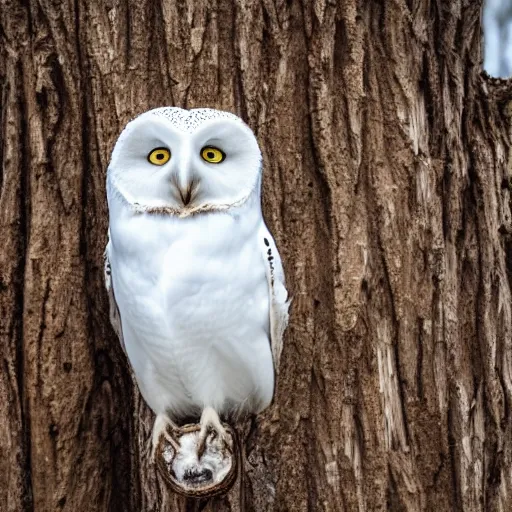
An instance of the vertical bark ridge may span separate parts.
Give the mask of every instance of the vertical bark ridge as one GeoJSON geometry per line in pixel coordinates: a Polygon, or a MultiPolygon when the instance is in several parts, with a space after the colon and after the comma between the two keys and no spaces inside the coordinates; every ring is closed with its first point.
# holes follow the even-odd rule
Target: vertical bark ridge
{"type": "Polygon", "coordinates": [[[26,20],[21,9],[11,5],[15,20],[8,19],[4,13],[0,14],[0,26],[6,27],[0,36],[0,99],[1,103],[0,126],[0,155],[2,162],[0,173],[0,231],[2,235],[2,249],[0,255],[0,358],[2,362],[0,374],[0,413],[4,421],[0,423],[0,503],[6,512],[14,512],[20,510],[33,510],[31,491],[30,458],[29,442],[30,436],[30,418],[26,415],[24,373],[25,361],[22,349],[23,329],[23,277],[26,253],[27,185],[26,180],[29,145],[27,135],[25,98],[23,88],[24,72],[23,65],[17,57],[22,51],[26,36],[26,20]]]}

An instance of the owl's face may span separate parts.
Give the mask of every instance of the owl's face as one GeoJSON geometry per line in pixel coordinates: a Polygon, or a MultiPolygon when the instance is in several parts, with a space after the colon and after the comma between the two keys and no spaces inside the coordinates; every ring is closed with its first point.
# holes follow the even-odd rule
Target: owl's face
{"type": "Polygon", "coordinates": [[[261,169],[261,154],[254,133],[234,114],[210,109],[185,110],[180,108],[166,107],[152,110],[139,116],[128,124],[116,142],[108,169],[110,183],[130,204],[149,212],[169,212],[179,214],[196,211],[223,209],[240,204],[254,191],[259,189],[261,169]]]}

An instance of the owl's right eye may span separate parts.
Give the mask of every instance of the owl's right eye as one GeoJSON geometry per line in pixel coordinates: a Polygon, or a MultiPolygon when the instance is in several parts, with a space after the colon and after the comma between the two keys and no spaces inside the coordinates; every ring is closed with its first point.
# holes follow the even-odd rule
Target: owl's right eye
{"type": "Polygon", "coordinates": [[[152,164],[162,166],[170,160],[171,154],[169,150],[165,148],[155,148],[149,153],[148,157],[148,161],[152,164]]]}

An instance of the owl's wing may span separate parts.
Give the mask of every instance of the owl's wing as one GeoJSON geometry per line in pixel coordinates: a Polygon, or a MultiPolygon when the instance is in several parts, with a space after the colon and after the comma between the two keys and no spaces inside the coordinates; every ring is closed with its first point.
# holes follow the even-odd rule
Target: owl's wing
{"type": "Polygon", "coordinates": [[[109,314],[111,323],[120,341],[122,348],[126,353],[122,330],[121,320],[118,307],[116,301],[113,288],[111,266],[109,256],[110,248],[111,250],[110,233],[108,236],[108,242],[104,254],[104,271],[105,285],[107,290],[109,302],[109,314]]]}
{"type": "Polygon", "coordinates": [[[270,305],[270,327],[271,347],[275,372],[279,373],[280,358],[283,344],[283,335],[288,323],[289,314],[288,312],[290,301],[288,298],[288,293],[285,287],[285,278],[281,259],[274,240],[267,228],[263,226],[259,234],[259,242],[261,246],[265,264],[267,279],[269,287],[270,305]]]}

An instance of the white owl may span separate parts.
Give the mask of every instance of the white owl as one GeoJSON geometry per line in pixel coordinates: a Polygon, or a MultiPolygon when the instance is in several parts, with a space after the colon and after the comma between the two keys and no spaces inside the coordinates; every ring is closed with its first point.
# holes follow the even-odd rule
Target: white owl
{"type": "Polygon", "coordinates": [[[153,454],[161,435],[168,437],[167,427],[175,428],[180,419],[200,416],[200,439],[204,442],[210,428],[223,438],[225,432],[219,418],[260,412],[271,403],[274,387],[274,371],[278,372],[283,333],[288,320],[288,304],[281,261],[275,243],[264,222],[261,209],[262,158],[255,136],[248,126],[233,114],[211,109],[188,110],[167,107],[150,110],[128,123],[115,145],[107,174],[107,193],[109,212],[109,239],[106,249],[106,284],[109,295],[112,321],[133,369],[142,395],[157,416],[152,433],[153,454]]]}

